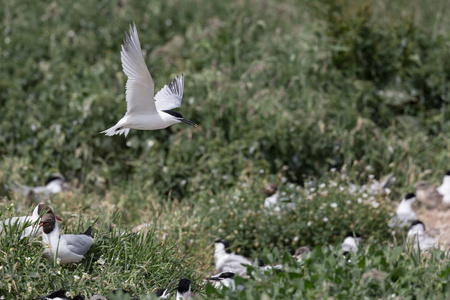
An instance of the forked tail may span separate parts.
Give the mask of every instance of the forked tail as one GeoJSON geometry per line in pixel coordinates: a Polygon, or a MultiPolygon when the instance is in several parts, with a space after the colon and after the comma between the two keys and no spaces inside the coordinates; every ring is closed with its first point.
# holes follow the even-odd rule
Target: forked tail
{"type": "Polygon", "coordinates": [[[99,133],[103,133],[108,136],[119,135],[124,134],[126,138],[130,130],[130,128],[125,128],[121,125],[120,124],[116,124],[116,125],[104,131],[103,131],[99,133]]]}

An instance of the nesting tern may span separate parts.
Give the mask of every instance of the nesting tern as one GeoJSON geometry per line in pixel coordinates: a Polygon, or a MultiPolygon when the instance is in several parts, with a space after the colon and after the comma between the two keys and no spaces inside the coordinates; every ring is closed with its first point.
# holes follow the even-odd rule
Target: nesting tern
{"type": "Polygon", "coordinates": [[[407,242],[413,245],[413,247],[416,251],[418,248],[423,251],[427,250],[433,247],[437,244],[435,239],[429,236],[424,233],[425,229],[425,225],[420,221],[419,220],[415,220],[411,222],[411,225],[408,231],[407,238],[407,242]]]}
{"type": "Polygon", "coordinates": [[[128,135],[130,129],[147,130],[156,130],[165,128],[173,124],[182,122],[192,126],[197,127],[198,125],[182,116],[179,112],[172,110],[181,106],[184,86],[184,77],[177,75],[169,85],[166,85],[154,96],[154,83],[151,75],[145,63],[141,48],[135,23],[132,27],[130,24],[130,33],[126,33],[126,37],[122,46],[121,57],[124,72],[128,78],[126,85],[126,91],[127,111],[124,117],[114,126],[102,132],[109,136],[120,134],[128,135]]]}
{"type": "Polygon", "coordinates": [[[213,282],[213,286],[217,289],[223,289],[221,288],[226,287],[234,291],[235,291],[236,287],[234,278],[235,274],[236,273],[230,272],[223,272],[208,278],[210,279],[208,280],[213,282]]]}
{"type": "Polygon", "coordinates": [[[351,232],[349,232],[345,237],[343,242],[341,245],[341,246],[344,256],[346,256],[351,252],[355,254],[357,253],[358,249],[358,245],[361,239],[361,236],[358,235],[351,232]]]}
{"type": "MultiPolygon", "coordinates": [[[[40,229],[37,223],[41,216],[47,213],[53,213],[52,209],[48,206],[40,202],[34,209],[31,216],[23,216],[10,218],[0,222],[0,231],[3,235],[5,225],[19,225],[27,223],[30,226],[25,227],[21,234],[21,239],[25,237],[31,236],[35,236],[42,233],[42,229],[40,229]]],[[[58,216],[54,216],[59,220],[62,220],[58,216]]]]}
{"type": "Polygon", "coordinates": [[[268,183],[264,188],[264,192],[267,196],[265,199],[264,203],[264,207],[267,209],[272,209],[275,211],[279,211],[280,207],[277,205],[278,203],[279,194],[277,186],[275,183],[268,183]]]}
{"type": "Polygon", "coordinates": [[[89,227],[84,233],[79,235],[71,234],[60,234],[59,226],[54,214],[52,213],[47,213],[41,219],[40,223],[43,228],[43,232],[42,236],[44,244],[48,246],[43,253],[52,256],[56,254],[62,264],[79,262],[83,259],[85,254],[86,254],[93,244],[94,240],[92,236],[92,227],[89,227]]]}
{"type": "Polygon", "coordinates": [[[393,217],[390,221],[388,225],[391,228],[400,227],[404,227],[408,225],[411,221],[416,219],[417,218],[416,214],[413,210],[412,207],[412,203],[416,200],[416,196],[412,193],[407,193],[400,203],[396,211],[396,216],[393,217]]]}
{"type": "Polygon", "coordinates": [[[232,253],[230,249],[230,245],[228,241],[224,239],[219,239],[214,242],[215,250],[214,256],[215,260],[215,265],[216,269],[220,272],[232,272],[241,276],[247,273],[247,269],[245,265],[249,265],[253,264],[243,256],[232,253]]]}
{"type": "Polygon", "coordinates": [[[443,203],[447,203],[446,204],[450,203],[450,171],[447,171],[444,176],[443,181],[443,183],[437,189],[438,192],[443,195],[443,203]]]}
{"type": "Polygon", "coordinates": [[[66,296],[66,292],[63,290],[60,290],[52,292],[45,296],[40,296],[35,298],[37,299],[54,300],[84,300],[84,297],[80,295],[78,295],[72,298],[66,296]]]}
{"type": "Polygon", "coordinates": [[[46,195],[55,194],[70,188],[69,182],[60,174],[56,173],[46,179],[44,186],[30,187],[25,185],[21,185],[16,188],[14,186],[13,189],[14,191],[19,192],[26,196],[33,194],[39,194],[46,195]]]}
{"type": "Polygon", "coordinates": [[[191,284],[190,280],[186,279],[181,279],[178,284],[175,288],[168,292],[169,287],[172,286],[173,284],[174,283],[170,284],[168,288],[164,289],[159,289],[157,292],[157,297],[162,299],[166,299],[170,298],[172,292],[176,290],[177,292],[176,300],[184,300],[191,299],[192,294],[191,291],[191,284]]]}

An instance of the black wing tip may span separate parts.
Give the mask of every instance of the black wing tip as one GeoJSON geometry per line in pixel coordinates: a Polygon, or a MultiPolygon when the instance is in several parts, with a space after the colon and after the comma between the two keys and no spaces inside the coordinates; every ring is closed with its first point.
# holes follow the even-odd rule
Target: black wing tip
{"type": "Polygon", "coordinates": [[[81,234],[86,235],[92,237],[93,237],[92,232],[92,226],[89,226],[85,232],[81,234]]]}

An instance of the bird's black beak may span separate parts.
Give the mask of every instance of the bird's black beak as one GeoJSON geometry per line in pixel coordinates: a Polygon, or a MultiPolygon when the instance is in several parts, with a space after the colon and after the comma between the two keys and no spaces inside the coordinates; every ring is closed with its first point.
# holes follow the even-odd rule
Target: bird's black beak
{"type": "Polygon", "coordinates": [[[198,124],[195,123],[187,119],[183,118],[181,118],[180,121],[196,128],[197,126],[198,128],[198,124]]]}

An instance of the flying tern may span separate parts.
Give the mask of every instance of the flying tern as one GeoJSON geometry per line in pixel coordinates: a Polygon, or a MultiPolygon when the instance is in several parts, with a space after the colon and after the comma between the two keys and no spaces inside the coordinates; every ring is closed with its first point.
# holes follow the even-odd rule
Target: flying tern
{"type": "Polygon", "coordinates": [[[126,33],[126,37],[122,46],[121,57],[124,72],[128,78],[126,85],[126,91],[127,111],[124,117],[114,126],[102,132],[109,136],[120,134],[128,135],[130,129],[147,130],[156,130],[165,128],[173,124],[182,122],[192,126],[197,127],[198,125],[182,116],[178,111],[171,110],[181,106],[184,86],[184,77],[177,75],[169,85],[166,85],[154,96],[154,83],[151,75],[145,63],[141,48],[135,23],[134,26],[130,26],[130,33],[126,33]]]}
{"type": "Polygon", "coordinates": [[[56,252],[61,264],[78,262],[82,260],[93,244],[94,240],[92,236],[92,227],[89,227],[84,233],[79,235],[69,234],[60,234],[58,223],[53,213],[47,213],[41,219],[40,223],[43,228],[43,234],[42,236],[44,244],[48,245],[43,254],[51,255],[55,255],[56,252]]]}

